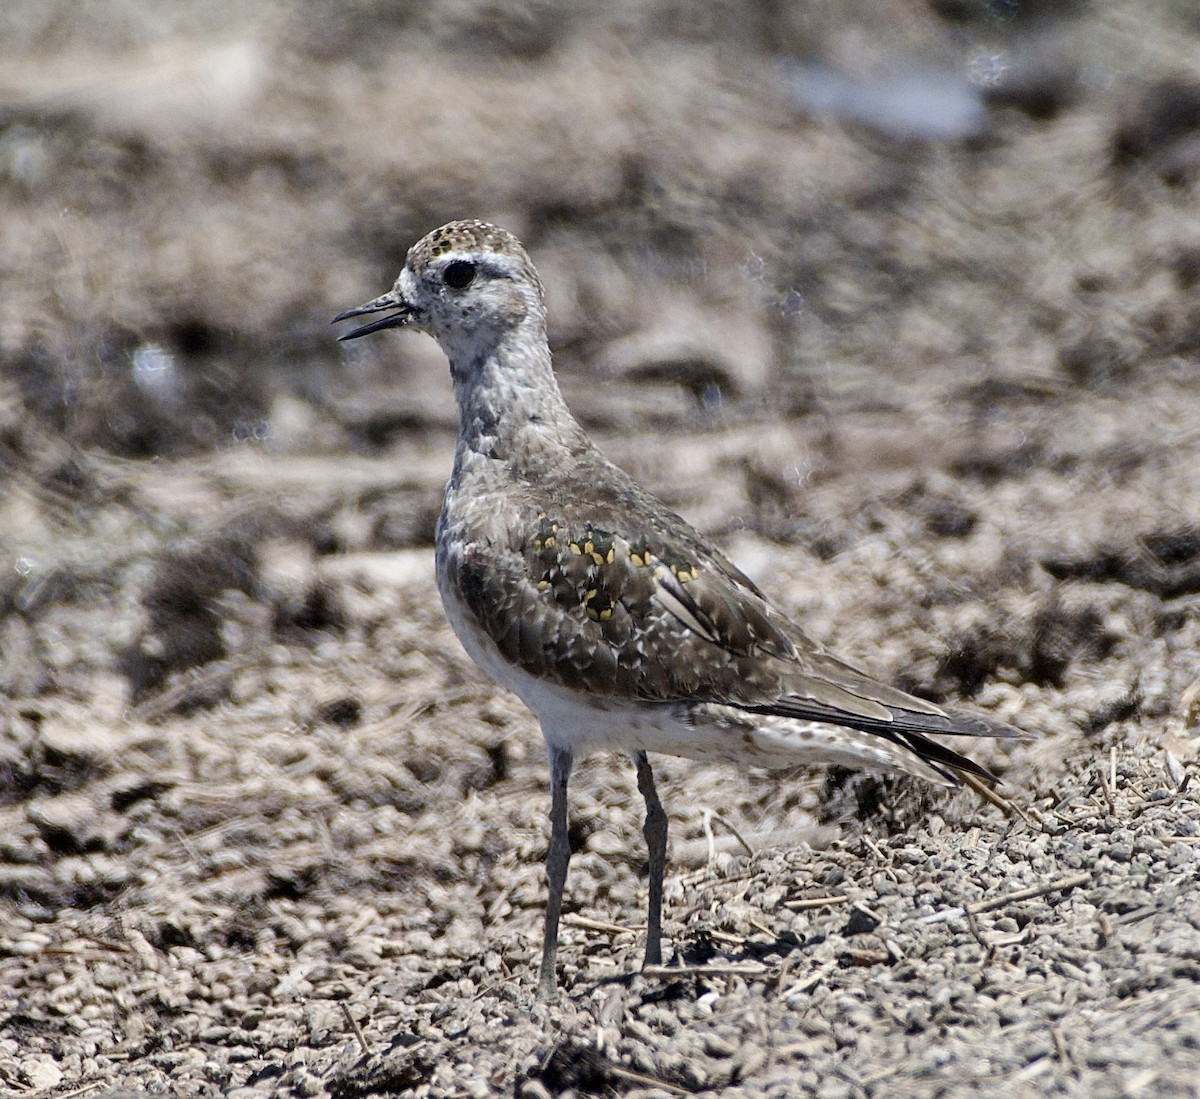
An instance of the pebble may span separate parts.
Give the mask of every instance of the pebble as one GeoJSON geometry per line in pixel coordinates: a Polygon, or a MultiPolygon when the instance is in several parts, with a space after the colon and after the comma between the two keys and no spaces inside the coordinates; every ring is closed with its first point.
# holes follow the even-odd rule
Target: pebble
{"type": "Polygon", "coordinates": [[[53,1058],[48,1056],[30,1056],[22,1059],[19,1064],[19,1070],[22,1080],[32,1088],[38,1090],[46,1090],[55,1088],[63,1081],[63,1073],[59,1066],[53,1058]]]}
{"type": "MultiPolygon", "coordinates": [[[[470,856],[470,868],[438,862],[432,831],[414,853],[405,814],[364,805],[362,812],[386,825],[306,830],[306,813],[274,815],[260,836],[224,802],[202,823],[188,822],[182,801],[170,827],[200,831],[211,855],[229,845],[238,857],[192,860],[176,839],[143,887],[154,914],[124,926],[103,903],[0,928],[4,979],[21,980],[20,1011],[53,1024],[36,1035],[0,1022],[0,1085],[39,1093],[71,1090],[103,1077],[145,1093],[223,1094],[262,1099],[275,1088],[298,1096],[365,1093],[331,1083],[362,1057],[339,1005],[346,1003],[383,1068],[377,1078],[403,1094],[560,1098],[568,1084],[551,1087],[536,1074],[556,1044],[569,1038],[616,1065],[680,1086],[750,1099],[798,1094],[847,1097],[890,1092],[890,1080],[871,1075],[902,1064],[913,1093],[947,1080],[987,1079],[1001,1093],[1023,1094],[1014,1074],[1034,1064],[1042,1074],[1024,1090],[1076,1096],[1113,1093],[1128,1076],[1114,1065],[1157,1066],[1167,1095],[1200,1038],[1200,898],[1191,886],[1198,846],[1158,838],[1197,835],[1190,795],[1146,801],[1135,784],[1154,790],[1130,749],[1127,758],[1112,817],[1086,816],[1054,836],[985,807],[972,809],[978,834],[960,853],[966,830],[951,808],[941,838],[915,824],[889,837],[894,821],[865,824],[876,851],[850,837],[813,854],[794,847],[729,864],[731,874],[676,868],[666,916],[668,950],[686,965],[720,964],[759,942],[768,972],[761,980],[625,980],[639,965],[640,936],[568,931],[563,956],[564,991],[553,1006],[531,1002],[540,928],[542,832],[521,822],[509,856],[489,825],[461,829],[457,854],[470,856]],[[1094,872],[1085,888],[1007,903],[978,917],[984,940],[1030,933],[1033,938],[984,955],[963,918],[922,925],[919,915],[1045,883],[1074,864],[1094,872]],[[265,888],[259,867],[287,827],[324,880],[304,894],[233,900],[237,888],[265,888]],[[770,905],[807,894],[821,881],[852,900],[794,914],[805,941],[785,948],[753,927],[770,905]],[[342,888],[342,875],[358,871],[359,845],[379,878],[357,920],[361,882],[342,888]],[[418,904],[405,892],[410,875],[424,884],[418,904]],[[1070,1060],[1061,1062],[1048,1027],[1060,1034],[1070,1060]],[[513,860],[488,869],[479,854],[513,860]],[[1122,921],[1152,905],[1153,918],[1122,921]]],[[[569,891],[578,909],[636,929],[645,894],[630,852],[639,826],[634,816],[607,862],[585,846],[569,891]]],[[[1092,773],[1062,779],[1066,815],[1099,803],[1092,773]]],[[[128,858],[134,863],[154,835],[146,831],[128,858]]],[[[455,725],[444,711],[437,715],[439,734],[455,725]]],[[[470,805],[483,821],[497,809],[470,805]]],[[[453,782],[453,761],[438,762],[453,782]]]]}

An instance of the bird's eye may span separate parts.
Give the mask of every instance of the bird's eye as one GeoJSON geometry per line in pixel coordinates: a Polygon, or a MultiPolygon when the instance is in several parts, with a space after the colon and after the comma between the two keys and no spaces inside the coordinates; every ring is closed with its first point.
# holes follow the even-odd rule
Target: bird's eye
{"type": "Polygon", "coordinates": [[[453,289],[459,290],[464,289],[472,283],[476,274],[476,267],[474,263],[463,260],[459,260],[448,263],[443,274],[443,279],[446,285],[453,289]]]}

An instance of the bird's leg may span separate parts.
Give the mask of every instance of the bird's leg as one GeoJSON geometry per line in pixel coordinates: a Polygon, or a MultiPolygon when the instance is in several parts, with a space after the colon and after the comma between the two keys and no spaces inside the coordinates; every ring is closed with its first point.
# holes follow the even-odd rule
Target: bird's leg
{"type": "Polygon", "coordinates": [[[644,751],[635,754],[638,788],[645,801],[647,810],[643,830],[648,850],[649,876],[648,925],[644,966],[660,965],[662,960],[661,941],[661,915],[668,820],[656,791],[652,770],[644,751]]]}
{"type": "Polygon", "coordinates": [[[556,975],[555,964],[562,900],[571,852],[568,833],[567,791],[573,760],[570,752],[554,746],[549,746],[549,757],[551,776],[551,839],[546,861],[548,892],[542,961],[539,974],[538,997],[542,1001],[552,999],[556,988],[556,975]]]}

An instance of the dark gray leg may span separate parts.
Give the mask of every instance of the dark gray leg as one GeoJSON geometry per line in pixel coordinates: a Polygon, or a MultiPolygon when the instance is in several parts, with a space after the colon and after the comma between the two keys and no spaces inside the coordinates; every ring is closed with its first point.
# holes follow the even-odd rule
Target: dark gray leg
{"type": "Polygon", "coordinates": [[[656,791],[653,774],[645,752],[635,754],[638,788],[645,801],[647,810],[643,831],[648,850],[649,874],[648,928],[644,966],[660,965],[662,960],[661,945],[661,916],[668,821],[656,791]]]}
{"type": "Polygon", "coordinates": [[[551,777],[551,838],[546,863],[548,887],[543,953],[539,976],[538,997],[542,1001],[552,999],[556,988],[556,975],[555,964],[562,900],[571,852],[568,835],[567,792],[573,761],[571,752],[551,746],[549,750],[551,777]]]}

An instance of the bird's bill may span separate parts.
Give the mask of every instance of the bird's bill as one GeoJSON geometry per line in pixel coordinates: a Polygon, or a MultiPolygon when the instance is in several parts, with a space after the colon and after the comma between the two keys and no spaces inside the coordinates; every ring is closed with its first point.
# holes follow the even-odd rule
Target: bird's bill
{"type": "Polygon", "coordinates": [[[391,310],[395,310],[392,314],[353,329],[339,336],[339,342],[358,338],[388,328],[406,326],[413,318],[413,308],[393,290],[356,308],[345,311],[334,317],[332,323],[337,323],[351,318],[391,310]]]}

